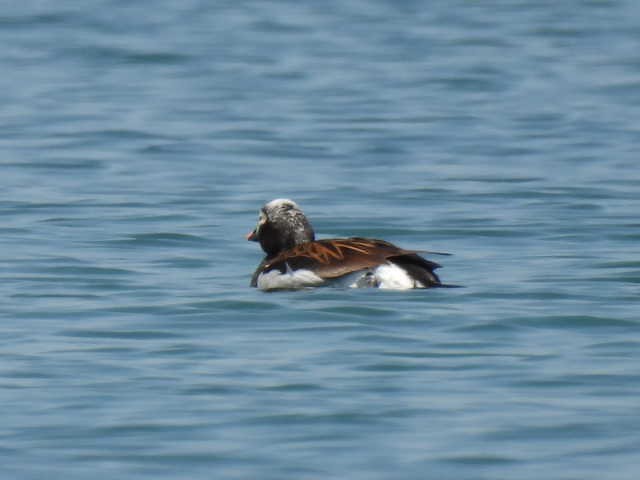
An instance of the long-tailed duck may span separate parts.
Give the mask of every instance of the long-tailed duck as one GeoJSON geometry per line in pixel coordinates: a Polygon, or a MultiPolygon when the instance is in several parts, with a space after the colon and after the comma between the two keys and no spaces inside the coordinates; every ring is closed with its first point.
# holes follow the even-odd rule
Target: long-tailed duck
{"type": "Polygon", "coordinates": [[[245,237],[251,241],[259,241],[266,255],[252,276],[251,286],[265,290],[292,289],[329,284],[336,284],[351,287],[374,287],[386,289],[407,289],[443,286],[434,271],[441,265],[421,257],[415,251],[405,250],[383,240],[362,238],[332,239],[315,240],[314,230],[305,215],[294,201],[287,199],[276,199],[269,202],[261,209],[257,226],[245,237]]]}

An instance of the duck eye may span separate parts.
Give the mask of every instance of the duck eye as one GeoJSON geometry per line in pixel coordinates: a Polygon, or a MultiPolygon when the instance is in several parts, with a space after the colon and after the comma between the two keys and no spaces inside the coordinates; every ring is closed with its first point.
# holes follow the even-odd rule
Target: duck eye
{"type": "Polygon", "coordinates": [[[258,223],[261,225],[267,222],[267,217],[265,213],[264,212],[260,212],[259,219],[258,223]]]}

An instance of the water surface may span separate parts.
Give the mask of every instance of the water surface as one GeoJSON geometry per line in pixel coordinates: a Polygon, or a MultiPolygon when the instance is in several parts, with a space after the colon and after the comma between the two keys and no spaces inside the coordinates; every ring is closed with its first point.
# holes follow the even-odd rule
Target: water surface
{"type": "Polygon", "coordinates": [[[100,2],[15,3],[0,14],[3,74],[0,78],[0,216],[0,397],[4,419],[0,428],[1,470],[6,478],[262,478],[635,479],[639,468],[640,307],[640,172],[638,168],[640,63],[638,57],[640,7],[631,1],[501,2],[296,2],[100,2]],[[324,289],[266,294],[247,287],[261,256],[256,244],[244,240],[265,200],[291,196],[305,209],[320,237],[360,235],[383,238],[409,248],[451,252],[453,257],[438,257],[441,279],[466,288],[403,292],[324,289]]]}

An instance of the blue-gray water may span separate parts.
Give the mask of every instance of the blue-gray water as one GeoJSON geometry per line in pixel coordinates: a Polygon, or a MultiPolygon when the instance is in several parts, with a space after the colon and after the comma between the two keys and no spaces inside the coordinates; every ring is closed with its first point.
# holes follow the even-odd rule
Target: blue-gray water
{"type": "Polygon", "coordinates": [[[636,479],[640,470],[640,59],[640,1],[373,1],[133,2],[107,1],[6,2],[0,14],[0,354],[0,477],[15,479],[442,479],[636,479]],[[321,237],[358,235],[383,238],[405,247],[450,252],[455,256],[432,258],[443,264],[441,279],[466,288],[403,292],[320,290],[267,294],[248,288],[249,277],[261,258],[257,244],[244,241],[264,201],[285,196],[300,202],[321,237]]]}

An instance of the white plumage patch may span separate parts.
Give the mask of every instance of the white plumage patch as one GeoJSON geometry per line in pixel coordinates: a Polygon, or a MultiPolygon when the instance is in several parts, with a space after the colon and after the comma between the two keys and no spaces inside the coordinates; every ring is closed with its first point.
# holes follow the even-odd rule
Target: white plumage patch
{"type": "Polygon", "coordinates": [[[291,270],[288,264],[286,264],[286,271],[283,273],[276,269],[266,272],[261,273],[257,279],[257,287],[262,290],[293,289],[297,289],[324,284],[324,280],[311,271],[305,269],[301,269],[294,271],[291,270]]]}
{"type": "Polygon", "coordinates": [[[386,263],[375,268],[373,272],[378,288],[385,289],[403,290],[417,288],[424,288],[424,285],[420,282],[412,278],[404,269],[397,265],[392,263],[386,263]]]}
{"type": "Polygon", "coordinates": [[[404,269],[397,265],[392,263],[386,263],[375,268],[351,273],[332,281],[331,285],[349,288],[376,288],[394,290],[404,290],[418,288],[425,288],[422,283],[412,278],[404,269]]]}

